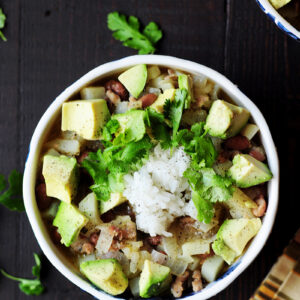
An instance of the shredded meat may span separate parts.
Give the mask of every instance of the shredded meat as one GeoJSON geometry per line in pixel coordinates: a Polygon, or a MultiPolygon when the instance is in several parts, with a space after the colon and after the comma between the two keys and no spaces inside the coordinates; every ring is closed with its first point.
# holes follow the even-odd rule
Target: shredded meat
{"type": "Polygon", "coordinates": [[[153,237],[149,236],[151,237],[147,237],[147,241],[148,241],[150,245],[155,246],[159,245],[161,242],[162,237],[159,235],[153,237]]]}
{"type": "Polygon", "coordinates": [[[196,220],[188,216],[180,218],[179,223],[180,227],[183,227],[181,228],[188,226],[190,226],[194,224],[196,220]]]}
{"type": "Polygon", "coordinates": [[[82,235],[80,235],[76,241],[71,244],[71,248],[75,253],[82,254],[86,254],[88,255],[93,253],[95,249],[95,247],[89,240],[89,239],[82,235]]]}
{"type": "Polygon", "coordinates": [[[90,242],[95,245],[96,245],[99,238],[99,233],[97,232],[95,232],[91,234],[89,238],[90,242]]]}
{"type": "Polygon", "coordinates": [[[182,275],[177,276],[176,280],[175,281],[172,285],[171,290],[172,295],[176,298],[177,298],[181,297],[184,290],[184,284],[188,278],[189,276],[189,271],[185,271],[182,275]]]}
{"type": "Polygon", "coordinates": [[[202,281],[201,278],[201,274],[199,270],[195,270],[192,275],[193,280],[192,283],[192,287],[194,292],[199,292],[203,287],[202,281]]]}

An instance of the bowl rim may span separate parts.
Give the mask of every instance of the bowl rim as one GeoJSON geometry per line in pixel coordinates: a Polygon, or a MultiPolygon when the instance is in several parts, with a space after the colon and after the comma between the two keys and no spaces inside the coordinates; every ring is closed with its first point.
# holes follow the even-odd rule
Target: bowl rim
{"type": "Polygon", "coordinates": [[[298,30],[292,25],[283,17],[277,11],[268,0],[256,0],[257,3],[261,9],[276,25],[279,28],[284,32],[294,39],[298,41],[300,41],[300,31],[298,30]]]}
{"type": "Polygon", "coordinates": [[[245,107],[249,110],[253,119],[260,129],[262,140],[268,160],[269,166],[273,174],[273,178],[268,185],[268,191],[269,199],[267,212],[263,219],[263,224],[258,234],[253,240],[244,255],[220,278],[216,281],[211,283],[204,289],[198,293],[189,295],[182,298],[189,299],[206,299],[215,295],[224,289],[232,282],[246,269],[259,253],[263,247],[272,229],[276,214],[278,203],[279,181],[279,162],[275,146],[268,126],[262,114],[252,101],[239,90],[238,87],[223,75],[216,71],[203,65],[190,61],[170,56],[158,55],[134,55],[103,64],[93,69],[72,84],[61,93],[50,105],[39,121],[35,129],[30,143],[28,156],[25,165],[23,184],[23,194],[25,207],[28,218],[36,238],[43,252],[56,269],[61,272],[64,276],[80,288],[97,298],[106,300],[117,299],[124,299],[111,296],[98,289],[81,276],[79,272],[70,269],[70,265],[56,247],[51,241],[41,218],[35,199],[35,192],[36,170],[39,158],[43,135],[50,126],[51,121],[60,109],[63,103],[82,87],[90,83],[97,78],[106,74],[118,72],[120,70],[139,64],[158,65],[177,68],[195,74],[201,74],[211,79],[221,87],[236,103],[245,107]]]}

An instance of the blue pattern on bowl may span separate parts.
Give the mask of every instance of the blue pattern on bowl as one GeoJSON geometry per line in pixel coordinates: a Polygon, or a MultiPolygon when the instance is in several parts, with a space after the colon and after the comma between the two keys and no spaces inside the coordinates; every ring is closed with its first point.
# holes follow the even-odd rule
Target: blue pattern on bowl
{"type": "Polygon", "coordinates": [[[263,12],[276,24],[278,28],[279,28],[284,32],[294,39],[298,41],[300,41],[300,38],[298,37],[287,28],[278,20],[276,16],[275,16],[269,12],[267,12],[263,5],[260,2],[260,0],[256,0],[257,3],[263,12]]]}

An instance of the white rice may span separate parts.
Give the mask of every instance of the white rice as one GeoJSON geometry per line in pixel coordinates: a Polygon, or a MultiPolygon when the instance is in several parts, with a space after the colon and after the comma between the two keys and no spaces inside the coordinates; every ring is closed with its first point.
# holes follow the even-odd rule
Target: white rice
{"type": "Polygon", "coordinates": [[[162,150],[159,144],[154,149],[145,165],[138,171],[124,176],[125,186],[124,195],[129,201],[133,207],[136,217],[136,224],[138,229],[150,234],[152,236],[158,235],[171,236],[172,234],[167,231],[168,227],[176,217],[187,215],[195,215],[195,209],[193,203],[187,203],[191,197],[191,191],[187,181],[183,176],[183,172],[189,167],[190,161],[190,157],[186,154],[182,148],[174,149],[171,157],[170,150],[162,150]]]}

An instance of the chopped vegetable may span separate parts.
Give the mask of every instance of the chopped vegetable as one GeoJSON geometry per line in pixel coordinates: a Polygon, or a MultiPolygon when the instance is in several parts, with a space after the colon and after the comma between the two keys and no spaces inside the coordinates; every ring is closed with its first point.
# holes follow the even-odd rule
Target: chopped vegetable
{"type": "MultiPolygon", "coordinates": [[[[1,8],[0,9],[0,29],[4,29],[3,28],[5,27],[6,16],[1,8]]],[[[3,41],[7,41],[6,37],[4,35],[1,30],[0,31],[0,37],[3,41]]]]}
{"type": "Polygon", "coordinates": [[[140,24],[138,19],[133,16],[129,16],[127,20],[125,15],[121,14],[117,12],[113,12],[108,14],[107,21],[108,28],[113,31],[114,31],[113,36],[116,39],[122,42],[124,46],[132,48],[138,50],[140,54],[145,54],[154,53],[156,49],[155,49],[154,45],[162,38],[162,32],[156,23],[150,22],[144,29],[142,34],[140,31],[140,24]]]}
{"type": "Polygon", "coordinates": [[[0,192],[3,192],[0,196],[0,203],[7,207],[8,209],[18,211],[24,211],[25,209],[23,201],[22,191],[22,187],[23,175],[14,169],[10,174],[8,180],[9,184],[9,188],[4,192],[3,191],[6,187],[6,182],[5,178],[1,173],[0,176],[0,192]]]}
{"type": "Polygon", "coordinates": [[[34,252],[34,257],[36,265],[32,267],[32,274],[37,278],[35,279],[27,279],[15,277],[7,273],[2,269],[1,268],[1,273],[6,277],[13,280],[18,281],[20,282],[19,287],[21,291],[28,295],[40,295],[44,291],[44,287],[41,282],[40,280],[40,276],[41,264],[40,257],[35,253],[34,252]]]}

